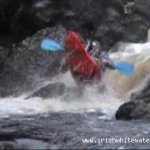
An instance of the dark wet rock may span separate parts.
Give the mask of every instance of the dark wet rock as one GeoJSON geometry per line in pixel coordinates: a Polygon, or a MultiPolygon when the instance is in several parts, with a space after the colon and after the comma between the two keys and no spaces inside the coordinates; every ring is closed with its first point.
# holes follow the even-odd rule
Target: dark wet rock
{"type": "Polygon", "coordinates": [[[140,1],[142,0],[136,0],[135,7],[135,8],[137,12],[138,13],[142,16],[143,16],[148,19],[150,15],[150,12],[148,11],[150,7],[150,1],[144,0],[140,1]]]}
{"type": "Polygon", "coordinates": [[[138,0],[132,2],[131,7],[125,7],[128,5],[128,1],[120,0],[107,0],[103,1],[97,0],[75,0],[77,1],[69,0],[46,0],[42,1],[34,0],[27,1],[23,0],[16,0],[12,2],[11,0],[1,0],[0,3],[0,30],[5,32],[10,30],[19,40],[34,33],[38,30],[45,27],[55,26],[57,24],[62,24],[67,30],[72,29],[80,33],[83,37],[87,38],[95,38],[99,40],[104,48],[109,48],[113,46],[117,42],[122,40],[132,42],[139,42],[146,40],[147,35],[147,31],[150,26],[149,15],[149,10],[150,2],[146,0],[142,1],[138,0]],[[104,26],[105,28],[103,32],[104,26]]]}
{"type": "Polygon", "coordinates": [[[113,138],[117,140],[121,138],[124,140],[126,138],[131,138],[139,140],[143,138],[147,139],[150,135],[149,122],[135,121],[128,122],[126,121],[104,120],[99,119],[99,114],[95,113],[90,115],[87,113],[65,113],[62,112],[58,113],[52,113],[45,117],[40,116],[22,117],[15,119],[16,118],[2,119],[0,121],[0,145],[8,145],[15,148],[15,149],[19,148],[23,148],[30,149],[35,148],[33,147],[44,149],[47,147],[47,149],[107,149],[122,149],[120,148],[129,149],[149,149],[149,143],[138,143],[140,142],[133,143],[117,142],[111,143],[104,141],[101,144],[100,140],[103,138],[113,138]]]}
{"type": "Polygon", "coordinates": [[[23,41],[17,46],[12,48],[13,53],[7,57],[6,56],[5,61],[3,64],[3,69],[1,69],[0,77],[0,96],[4,96],[8,94],[9,93],[16,93],[16,95],[21,92],[21,91],[26,89],[30,90],[34,81],[36,82],[39,78],[43,78],[46,77],[50,78],[57,74],[59,72],[60,64],[63,54],[63,52],[53,53],[43,51],[40,47],[41,40],[44,38],[52,38],[60,42],[63,40],[64,32],[65,34],[65,29],[61,26],[57,26],[53,28],[48,28],[40,31],[31,37],[28,38],[23,41]]]}
{"type": "Polygon", "coordinates": [[[11,20],[13,20],[13,17],[17,11],[19,7],[19,0],[13,0],[15,1],[7,0],[0,0],[0,33],[5,33],[10,32],[10,28],[11,20]]]}
{"type": "Polygon", "coordinates": [[[130,101],[131,102],[128,102],[120,106],[120,107],[116,113],[116,119],[123,119],[127,120],[134,119],[148,119],[149,121],[150,117],[150,80],[148,80],[147,84],[140,90],[131,94],[130,101]]]}
{"type": "Polygon", "coordinates": [[[61,96],[64,94],[65,90],[65,85],[62,83],[51,83],[48,85],[43,87],[36,91],[30,96],[27,98],[35,97],[39,97],[44,98],[42,99],[54,97],[61,96]]]}
{"type": "Polygon", "coordinates": [[[24,38],[34,33],[38,30],[42,28],[56,26],[57,24],[61,24],[68,30],[72,29],[78,32],[85,38],[91,38],[99,40],[103,48],[107,50],[109,49],[119,41],[137,42],[141,42],[146,40],[147,36],[147,31],[150,26],[149,15],[149,1],[145,0],[144,1],[136,0],[131,9],[133,11],[129,11],[129,13],[125,13],[125,9],[126,3],[122,0],[107,0],[103,1],[97,0],[81,0],[83,1],[78,0],[74,1],[70,0],[46,0],[42,1],[34,0],[29,1],[21,0],[13,0],[15,1],[7,0],[0,0],[0,31],[5,33],[0,37],[0,46],[4,40],[5,49],[9,49],[7,47],[8,43],[13,43],[17,40],[21,41],[24,38]],[[6,31],[11,31],[7,34],[6,31]],[[17,38],[15,41],[15,36],[17,38]]]}
{"type": "Polygon", "coordinates": [[[10,34],[12,33],[16,39],[20,41],[26,37],[34,33],[38,30],[43,28],[47,26],[53,26],[57,24],[60,19],[59,15],[60,16],[71,16],[65,12],[68,12],[67,4],[66,2],[62,3],[62,0],[45,0],[41,1],[37,0],[13,0],[15,1],[7,0],[0,0],[0,33],[6,34],[6,33],[10,34]]]}
{"type": "Polygon", "coordinates": [[[6,65],[12,66],[11,67],[18,71],[20,70],[20,73],[26,76],[38,76],[42,77],[47,75],[45,74],[49,74],[53,75],[57,72],[59,67],[60,67],[60,61],[62,57],[62,52],[57,52],[53,53],[49,52],[45,52],[44,50],[41,50],[40,44],[43,39],[46,38],[50,38],[55,40],[61,43],[62,40],[65,33],[65,29],[61,26],[57,26],[53,28],[48,28],[40,31],[31,37],[28,38],[21,42],[19,46],[16,49],[14,53],[8,61],[7,59],[6,65]],[[13,65],[12,63],[13,61],[13,65]]]}
{"type": "Polygon", "coordinates": [[[147,10],[148,12],[149,1],[134,1],[133,5],[132,7],[128,9],[132,11],[126,12],[125,13],[125,8],[127,4],[125,1],[121,0],[107,0],[103,1],[95,0],[86,0],[81,2],[80,0],[73,1],[69,0],[70,4],[73,11],[76,15],[76,18],[73,19],[68,21],[65,26],[68,29],[73,29],[77,31],[87,38],[87,37],[96,39],[100,41],[104,49],[108,49],[113,46],[116,42],[120,41],[137,42],[145,41],[147,37],[147,31],[150,26],[150,23],[148,18],[147,20],[147,16],[149,16],[147,10]],[[143,9],[145,5],[147,5],[145,12],[144,9],[143,9]],[[141,13],[139,12],[144,12],[145,13],[141,13]]]}
{"type": "Polygon", "coordinates": [[[9,49],[2,46],[0,46],[0,70],[1,72],[3,68],[3,64],[6,60],[8,56],[10,51],[8,50],[9,49]]]}
{"type": "Polygon", "coordinates": [[[125,27],[123,27],[123,26],[116,23],[109,23],[107,24],[103,24],[98,27],[95,35],[95,39],[98,39],[103,46],[103,48],[106,50],[110,50],[108,49],[114,45],[114,43],[115,43],[121,40],[123,40],[124,37],[125,27]]]}
{"type": "Polygon", "coordinates": [[[48,26],[51,27],[57,24],[58,24],[59,16],[61,16],[62,10],[61,12],[62,5],[60,9],[58,6],[60,2],[57,0],[56,1],[52,0],[46,0],[42,1],[34,0],[23,0],[19,2],[20,4],[20,5],[14,17],[11,25],[11,29],[15,36],[18,40],[23,39],[28,36],[43,28],[48,26]],[[44,16],[45,15],[47,16],[46,20],[44,16]]]}
{"type": "MultiPolygon", "coordinates": [[[[145,86],[140,90],[131,94],[131,99],[134,101],[141,101],[142,98],[145,102],[150,102],[149,100],[150,94],[150,79],[148,78],[149,79],[145,79],[147,80],[143,82],[146,82],[145,86]]],[[[148,74],[147,76],[149,76],[148,74]]]]}
{"type": "Polygon", "coordinates": [[[126,103],[119,107],[119,108],[116,113],[116,119],[129,120],[133,119],[132,118],[132,115],[131,114],[133,110],[134,110],[136,106],[133,102],[128,102],[130,103],[126,103]]]}

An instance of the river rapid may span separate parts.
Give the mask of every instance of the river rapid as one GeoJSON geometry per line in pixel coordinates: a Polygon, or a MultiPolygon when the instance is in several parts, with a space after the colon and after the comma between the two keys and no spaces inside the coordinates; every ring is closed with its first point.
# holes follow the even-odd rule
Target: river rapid
{"type": "MultiPolygon", "coordinates": [[[[4,127],[10,131],[13,126],[13,122],[17,122],[19,127],[23,129],[25,125],[28,129],[30,125],[34,126],[38,123],[40,127],[37,127],[36,137],[33,137],[35,133],[31,131],[32,136],[28,140],[26,139],[22,141],[16,140],[20,147],[26,142],[27,148],[45,148],[47,147],[56,149],[59,148],[112,148],[116,149],[133,148],[148,148],[150,144],[128,143],[103,143],[91,142],[90,140],[93,136],[97,142],[98,139],[111,137],[118,138],[123,138],[127,137],[134,138],[150,138],[149,122],[135,121],[125,122],[127,121],[115,121],[115,113],[120,105],[130,100],[130,96],[132,92],[137,91],[147,84],[147,81],[149,77],[150,69],[150,42],[148,38],[147,43],[119,43],[118,52],[110,53],[110,57],[114,60],[123,60],[133,64],[135,68],[134,76],[128,77],[121,74],[116,71],[108,70],[103,74],[103,81],[106,86],[106,90],[102,92],[98,91],[96,85],[86,87],[81,96],[76,90],[73,92],[66,91],[63,95],[44,99],[38,97],[26,98],[35,91],[51,83],[59,82],[63,82],[68,89],[73,89],[76,85],[69,72],[65,74],[60,74],[50,80],[48,79],[38,79],[37,84],[34,90],[16,97],[8,97],[0,99],[0,119],[4,127]],[[41,143],[37,141],[37,145],[35,146],[35,141],[31,140],[32,138],[44,141],[51,139],[51,142],[45,143],[41,143]],[[42,126],[46,131],[48,135],[46,139],[40,137],[41,133],[46,132],[41,130],[42,126]],[[71,138],[65,141],[66,136],[71,138]],[[12,126],[8,126],[10,122],[12,126]]],[[[16,126],[16,132],[19,131],[16,126]]]]}

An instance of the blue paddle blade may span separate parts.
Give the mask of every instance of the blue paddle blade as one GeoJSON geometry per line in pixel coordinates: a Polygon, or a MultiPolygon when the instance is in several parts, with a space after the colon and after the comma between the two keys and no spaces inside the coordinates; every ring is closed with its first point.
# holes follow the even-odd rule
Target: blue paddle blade
{"type": "Polygon", "coordinates": [[[134,74],[135,72],[134,66],[133,65],[126,62],[119,62],[115,61],[117,62],[111,60],[107,52],[101,52],[101,53],[100,57],[107,60],[109,63],[110,64],[115,68],[113,69],[115,69],[121,73],[127,76],[130,76],[134,74]]]}
{"type": "Polygon", "coordinates": [[[135,72],[134,66],[133,65],[126,62],[114,62],[113,64],[115,68],[116,69],[121,73],[127,76],[132,76],[135,72]]]}
{"type": "Polygon", "coordinates": [[[51,52],[62,51],[63,49],[63,47],[55,41],[50,39],[46,39],[42,40],[41,44],[41,48],[46,51],[53,51],[51,52]]]}

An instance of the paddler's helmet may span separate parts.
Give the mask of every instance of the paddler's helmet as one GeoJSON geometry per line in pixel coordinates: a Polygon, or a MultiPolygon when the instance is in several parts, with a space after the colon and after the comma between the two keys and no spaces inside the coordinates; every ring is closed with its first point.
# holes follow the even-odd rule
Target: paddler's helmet
{"type": "Polygon", "coordinates": [[[102,48],[99,42],[95,40],[93,42],[92,40],[89,51],[90,55],[95,55],[99,56],[101,52],[102,48]]]}

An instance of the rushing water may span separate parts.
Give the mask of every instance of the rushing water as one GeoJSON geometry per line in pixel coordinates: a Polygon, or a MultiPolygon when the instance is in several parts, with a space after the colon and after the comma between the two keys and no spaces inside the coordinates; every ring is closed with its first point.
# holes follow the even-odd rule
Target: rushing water
{"type": "MultiPolygon", "coordinates": [[[[9,115],[18,115],[16,114],[23,115],[31,115],[40,113],[55,112],[63,111],[68,112],[88,112],[99,111],[109,116],[107,117],[111,117],[113,116],[115,111],[119,106],[122,103],[115,95],[111,90],[108,90],[103,93],[99,93],[97,90],[96,86],[91,86],[93,87],[87,87],[84,92],[82,96],[77,96],[76,94],[72,93],[70,95],[68,99],[68,97],[64,95],[46,99],[38,98],[32,98],[26,99],[26,98],[30,93],[22,95],[18,97],[9,97],[2,99],[1,98],[0,105],[1,109],[0,110],[0,116],[3,117],[9,117],[9,115]]],[[[66,83],[66,86],[71,87],[75,86],[74,82],[69,73],[63,75],[63,78],[59,76],[55,78],[51,82],[54,82],[59,80],[62,82],[66,83]]],[[[46,81],[48,82],[43,82],[42,86],[47,84],[51,81],[46,81]]]]}
{"type": "MultiPolygon", "coordinates": [[[[110,55],[111,58],[115,60],[125,60],[130,63],[134,64],[136,70],[134,75],[130,77],[125,77],[127,76],[122,75],[116,71],[108,70],[106,72],[103,79],[106,85],[107,89],[105,92],[101,93],[97,91],[96,86],[88,87],[85,90],[82,96],[78,97],[78,96],[72,93],[68,100],[63,96],[59,96],[43,100],[40,98],[31,98],[27,100],[26,97],[32,93],[25,93],[17,97],[10,97],[4,98],[0,100],[0,117],[8,117],[12,115],[32,115],[41,113],[44,114],[50,112],[58,112],[62,111],[69,112],[93,112],[98,111],[104,113],[106,118],[111,118],[114,116],[115,112],[120,105],[124,102],[129,100],[129,95],[133,90],[137,90],[146,84],[146,78],[149,72],[150,68],[150,42],[136,44],[132,43],[122,43],[119,48],[119,51],[110,55]]],[[[51,81],[42,81],[41,87],[51,82],[60,81],[64,83],[68,87],[74,87],[75,85],[74,81],[69,73],[63,75],[59,75],[51,81]]],[[[37,89],[39,89],[39,85],[38,87],[37,89]]]]}

